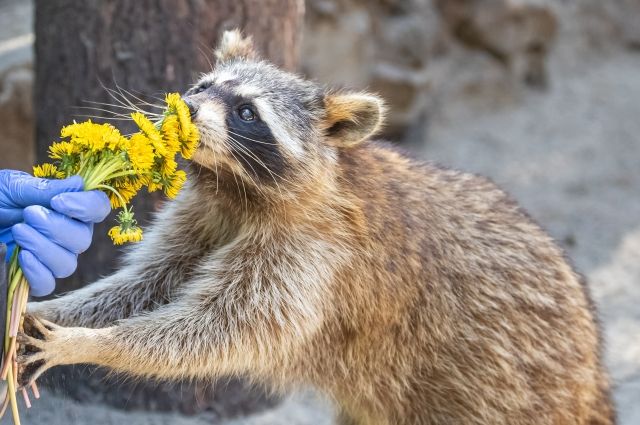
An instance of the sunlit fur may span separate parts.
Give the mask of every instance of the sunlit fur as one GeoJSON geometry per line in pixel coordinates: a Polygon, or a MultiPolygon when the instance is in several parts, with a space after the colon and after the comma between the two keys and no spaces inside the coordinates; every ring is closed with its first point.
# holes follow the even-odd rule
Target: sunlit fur
{"type": "Polygon", "coordinates": [[[256,60],[245,39],[230,34],[219,51],[216,69],[197,84],[210,84],[211,90],[185,96],[198,104],[194,118],[204,137],[188,185],[175,201],[166,203],[140,245],[133,247],[120,271],[59,299],[29,305],[32,314],[60,325],[27,320],[30,335],[20,339],[37,349],[19,359],[27,368],[26,381],[57,364],[93,363],[133,375],[166,378],[196,377],[210,379],[223,375],[241,375],[283,392],[302,385],[312,385],[335,400],[341,424],[556,424],[607,425],[615,423],[608,382],[601,365],[598,331],[587,291],[554,242],[502,191],[483,178],[418,162],[370,138],[382,121],[383,105],[374,95],[332,92],[256,60]],[[233,79],[243,96],[257,96],[259,113],[275,137],[285,165],[277,176],[251,170],[233,157],[224,106],[213,92],[233,79]]]}

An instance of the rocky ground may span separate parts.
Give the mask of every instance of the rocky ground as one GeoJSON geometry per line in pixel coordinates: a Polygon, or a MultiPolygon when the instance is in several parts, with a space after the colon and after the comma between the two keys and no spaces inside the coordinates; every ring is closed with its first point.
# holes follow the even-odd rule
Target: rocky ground
{"type": "MultiPolygon", "coordinates": [[[[622,425],[640,424],[640,247],[640,50],[620,47],[590,49],[567,24],[562,27],[559,40],[547,64],[550,85],[544,90],[525,89],[520,85],[509,86],[499,71],[477,77],[477,69],[492,70],[491,66],[469,66],[470,61],[486,61],[480,55],[473,57],[467,53],[429,70],[442,85],[434,88],[433,97],[428,100],[430,117],[426,137],[412,147],[418,156],[450,166],[486,175],[508,190],[565,248],[579,270],[587,276],[592,293],[598,305],[607,343],[606,360],[616,385],[615,396],[622,425]],[[442,75],[451,77],[452,85],[465,90],[448,90],[442,75]],[[459,84],[466,77],[476,82],[469,85],[459,84]]],[[[26,424],[166,424],[191,425],[220,423],[214,413],[187,416],[131,411],[126,412],[95,404],[79,404],[67,397],[46,393],[24,417],[26,424]]],[[[309,393],[294,395],[275,408],[251,416],[223,423],[237,425],[289,425],[333,424],[330,404],[309,393]]],[[[573,22],[571,15],[563,24],[573,22]]],[[[0,59],[3,53],[0,36],[0,59]]]]}

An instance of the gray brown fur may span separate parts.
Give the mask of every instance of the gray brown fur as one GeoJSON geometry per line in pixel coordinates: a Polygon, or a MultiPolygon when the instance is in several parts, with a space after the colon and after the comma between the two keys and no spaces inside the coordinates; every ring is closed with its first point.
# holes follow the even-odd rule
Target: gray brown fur
{"type": "Polygon", "coordinates": [[[257,60],[248,43],[238,44],[239,34],[229,34],[218,53],[219,64],[203,81],[213,89],[186,95],[199,111],[193,117],[204,135],[188,187],[160,213],[143,241],[131,251],[120,272],[58,299],[30,305],[32,330],[20,340],[37,349],[19,360],[30,370],[28,381],[56,364],[93,363],[134,375],[173,379],[187,377],[212,378],[222,375],[242,375],[281,391],[311,384],[337,402],[342,424],[556,424],[609,425],[615,422],[607,378],[601,364],[598,330],[587,291],[554,242],[506,194],[484,178],[414,161],[383,144],[367,140],[378,127],[384,108],[374,95],[330,92],[257,60]],[[219,101],[216,80],[222,74],[236,77],[235,86],[258,88],[275,114],[259,114],[275,135],[284,167],[282,175],[262,177],[230,156],[224,116],[234,112],[219,101]],[[269,117],[293,113],[283,121],[287,142],[269,117]]]}

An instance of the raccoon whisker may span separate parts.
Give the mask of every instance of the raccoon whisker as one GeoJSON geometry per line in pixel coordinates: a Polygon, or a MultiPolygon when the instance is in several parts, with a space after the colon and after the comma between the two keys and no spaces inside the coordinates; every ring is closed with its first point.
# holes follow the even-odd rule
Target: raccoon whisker
{"type": "MultiPolygon", "coordinates": [[[[216,189],[215,193],[217,194],[219,190],[219,181],[218,162],[217,155],[215,149],[210,150],[213,156],[213,160],[216,179],[216,189]]],[[[203,137],[208,137],[209,135],[209,131],[205,129],[205,130],[202,134],[203,137]]]]}
{"type": "MultiPolygon", "coordinates": [[[[257,190],[261,193],[263,193],[259,186],[255,180],[250,174],[246,174],[246,176],[251,182],[257,190]]],[[[248,164],[255,176],[257,173],[253,166],[249,163],[248,164]]],[[[242,152],[239,154],[242,155],[242,152]]],[[[235,155],[234,158],[236,158],[235,155]]]]}
{"type": "MultiPolygon", "coordinates": [[[[123,106],[121,105],[104,102],[90,101],[83,101],[86,103],[102,106],[110,106],[108,107],[123,109],[129,111],[138,111],[128,106],[123,106]]],[[[159,117],[163,115],[160,113],[148,113],[149,115],[153,116],[157,116],[159,117]]],[[[87,108],[89,107],[83,106],[78,106],[78,108],[87,108]]],[[[107,110],[105,109],[105,111],[109,111],[107,110]]]]}
{"type": "Polygon", "coordinates": [[[136,112],[140,112],[146,114],[148,113],[135,105],[131,103],[125,98],[126,102],[119,98],[120,94],[114,90],[109,88],[103,87],[107,92],[110,97],[116,102],[122,106],[120,107],[136,112]]]}
{"type": "Polygon", "coordinates": [[[119,104],[104,102],[92,101],[86,100],[83,102],[96,105],[106,106],[128,110],[135,110],[129,106],[124,106],[119,104]]]}
{"type": "MultiPolygon", "coordinates": [[[[259,159],[247,149],[241,146],[234,140],[229,140],[230,144],[234,147],[239,149],[241,154],[243,153],[248,155],[255,159],[255,160],[260,161],[259,159]]],[[[248,175],[248,177],[251,181],[253,185],[262,195],[266,195],[264,191],[252,176],[248,175]]],[[[257,177],[257,173],[253,166],[249,162],[248,165],[257,177]]],[[[269,172],[271,171],[262,162],[262,166],[269,172]]],[[[273,181],[275,182],[277,186],[277,182],[273,181]]]]}
{"type": "MultiPolygon", "coordinates": [[[[215,149],[211,149],[211,151],[213,155],[214,160],[214,164],[216,179],[216,191],[215,193],[217,194],[219,190],[219,179],[218,164],[217,155],[215,149]]],[[[210,132],[206,129],[205,134],[207,134],[210,132]]]]}
{"type": "MultiPolygon", "coordinates": [[[[238,178],[236,175],[236,173],[233,167],[230,167],[231,172],[235,182],[235,183],[239,193],[240,191],[240,186],[238,182],[238,178]]],[[[239,162],[237,158],[233,153],[234,152],[229,151],[230,155],[237,161],[235,162],[239,162]]],[[[246,191],[245,193],[245,204],[248,208],[248,203],[246,200],[246,191]]]]}
{"type": "Polygon", "coordinates": [[[233,138],[234,137],[229,136],[229,140],[233,146],[237,148],[241,151],[244,152],[252,158],[256,160],[270,175],[276,185],[281,196],[283,195],[281,188],[277,181],[276,177],[289,183],[287,180],[280,176],[276,173],[272,172],[270,168],[259,158],[252,152],[247,148],[242,146],[238,141],[233,138]]]}
{"type": "MultiPolygon", "coordinates": [[[[276,187],[280,195],[280,199],[284,201],[284,195],[281,187],[271,172],[267,168],[267,170],[270,174],[271,179],[273,180],[276,187]]],[[[253,178],[251,179],[262,194],[265,194],[264,189],[260,189],[260,185],[256,185],[255,181],[253,178]]],[[[255,174],[256,173],[252,166],[249,164],[255,174]]]]}
{"type": "MultiPolygon", "coordinates": [[[[121,100],[119,96],[120,96],[120,93],[111,88],[107,87],[100,80],[100,85],[111,98],[123,107],[130,108],[133,106],[133,110],[140,110],[133,105],[129,105],[121,100]]],[[[114,80],[115,82],[115,77],[114,80]]]]}
{"type": "Polygon", "coordinates": [[[161,95],[150,94],[148,95],[144,93],[137,90],[130,90],[131,93],[136,94],[136,93],[140,96],[145,96],[151,99],[153,99],[158,101],[161,103],[158,105],[164,105],[165,103],[165,99],[164,94],[166,93],[159,91],[155,93],[160,93],[161,95]]]}
{"type": "MultiPolygon", "coordinates": [[[[291,184],[292,182],[285,178],[272,171],[261,159],[247,148],[243,146],[235,139],[229,134],[228,138],[232,145],[241,151],[245,153],[258,162],[270,175],[275,184],[282,199],[284,199],[282,189],[277,179],[284,181],[291,184]]],[[[233,133],[228,131],[229,133],[233,133]]]]}
{"type": "MultiPolygon", "coordinates": [[[[244,195],[245,203],[245,207],[248,212],[248,198],[246,192],[246,188],[243,181],[241,176],[238,176],[242,184],[242,187],[244,195]]],[[[240,187],[236,178],[236,174],[232,166],[231,169],[235,181],[239,192],[240,191],[240,187]]],[[[229,150],[229,152],[232,156],[239,164],[241,163],[231,150],[229,150]]]]}
{"type": "MultiPolygon", "coordinates": [[[[104,87],[112,99],[113,99],[121,105],[126,108],[128,108],[133,111],[140,112],[146,115],[153,115],[157,116],[158,114],[151,111],[147,111],[143,109],[138,105],[134,103],[121,92],[118,86],[118,91],[108,88],[104,87]]],[[[157,105],[149,105],[156,108],[162,109],[163,108],[157,105]]]]}
{"type": "MultiPolygon", "coordinates": [[[[259,186],[256,181],[250,174],[246,174],[247,177],[256,189],[260,194],[265,195],[264,190],[260,188],[260,184],[259,186]]],[[[255,175],[257,176],[257,173],[253,166],[249,163],[248,164],[249,166],[255,175]]],[[[243,152],[247,152],[241,149],[239,154],[242,155],[243,152]]],[[[234,146],[240,148],[240,146],[235,145],[232,143],[230,143],[234,146]]],[[[237,162],[238,160],[237,158],[234,154],[234,159],[235,157],[237,162]]],[[[232,151],[231,154],[233,155],[232,151]]]]}
{"type": "Polygon", "coordinates": [[[246,136],[236,133],[229,129],[227,129],[227,131],[235,136],[237,136],[247,140],[261,144],[268,145],[276,146],[278,144],[276,143],[271,143],[258,140],[250,138],[246,136]]]}
{"type": "Polygon", "coordinates": [[[141,98],[137,96],[131,92],[121,87],[116,83],[116,86],[122,97],[131,103],[133,103],[131,101],[124,96],[122,92],[132,97],[143,105],[151,106],[151,107],[159,109],[163,109],[166,107],[163,105],[159,105],[150,103],[141,98]]]}
{"type": "Polygon", "coordinates": [[[74,114],[74,116],[82,118],[90,118],[102,120],[126,121],[130,121],[132,119],[129,117],[125,117],[127,118],[121,117],[108,117],[97,115],[78,114],[74,114]]]}
{"type": "Polygon", "coordinates": [[[104,112],[109,114],[115,117],[125,118],[130,119],[130,118],[129,114],[127,114],[110,110],[102,108],[83,106],[76,106],[75,109],[79,109],[97,111],[104,112]]]}

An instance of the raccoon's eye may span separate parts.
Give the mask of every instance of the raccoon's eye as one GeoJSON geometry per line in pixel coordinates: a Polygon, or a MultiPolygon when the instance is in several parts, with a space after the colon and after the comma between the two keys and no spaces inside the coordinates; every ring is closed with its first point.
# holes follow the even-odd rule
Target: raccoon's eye
{"type": "Polygon", "coordinates": [[[193,88],[192,90],[192,94],[197,94],[203,92],[205,89],[206,91],[206,86],[201,84],[201,85],[198,86],[193,88]]]}
{"type": "Polygon", "coordinates": [[[241,106],[238,110],[238,113],[240,117],[243,121],[254,121],[256,118],[256,114],[252,108],[250,106],[244,105],[245,106],[241,106]]]}

